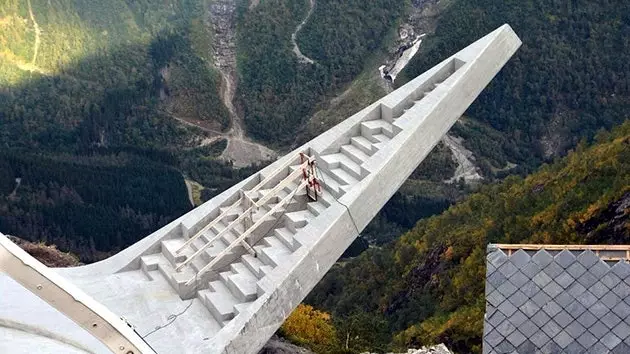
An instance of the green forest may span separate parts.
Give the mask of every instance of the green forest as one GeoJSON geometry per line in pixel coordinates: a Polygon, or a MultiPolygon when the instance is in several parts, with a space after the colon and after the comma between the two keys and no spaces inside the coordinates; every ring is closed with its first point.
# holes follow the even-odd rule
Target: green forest
{"type": "Polygon", "coordinates": [[[608,129],[624,120],[630,105],[630,2],[621,0],[588,1],[512,0],[500,1],[488,0],[459,1],[455,0],[439,17],[435,34],[427,37],[421,48],[404,72],[406,78],[413,78],[478,38],[505,23],[510,24],[523,42],[522,46],[465,114],[478,124],[456,126],[454,133],[464,138],[465,145],[476,154],[485,176],[493,176],[492,169],[505,167],[508,161],[520,165],[516,172],[530,171],[541,163],[563,154],[583,137],[592,138],[601,127],[608,129]]]}
{"type": "MultiPolygon", "coordinates": [[[[486,182],[476,193],[462,183],[444,184],[456,168],[448,148],[440,144],[363,233],[355,249],[368,251],[337,264],[307,299],[307,304],[283,330],[287,337],[321,352],[385,351],[443,342],[457,352],[480,352],[485,248],[488,242],[587,243],[630,243],[628,212],[617,208],[630,198],[630,122],[622,125],[630,110],[630,2],[619,0],[586,1],[532,0],[444,0],[435,31],[424,38],[419,52],[396,82],[399,86],[502,24],[510,23],[524,44],[452,130],[474,154],[486,182]],[[303,339],[298,332],[313,325],[323,338],[303,339]]],[[[226,146],[225,139],[201,147],[205,132],[176,122],[177,117],[202,121],[223,132],[229,127],[229,115],[219,96],[220,77],[212,63],[215,45],[205,0],[5,0],[0,3],[0,232],[54,244],[88,262],[100,260],[140,239],[190,209],[184,178],[203,184],[202,199],[207,200],[264,166],[236,169],[217,158],[226,146]]],[[[308,119],[316,112],[325,112],[329,101],[349,88],[357,89],[347,97],[376,98],[385,91],[368,75],[385,56],[399,24],[405,21],[415,0],[317,0],[312,15],[296,36],[301,52],[315,63],[299,62],[290,37],[309,12],[309,0],[263,0],[250,11],[246,0],[238,0],[237,37],[238,90],[235,104],[245,120],[248,135],[282,150],[339,119],[332,114],[315,121],[325,123],[308,132],[308,119]]],[[[344,113],[362,109],[366,102],[355,98],[342,105],[344,113]]]]}
{"type": "Polygon", "coordinates": [[[301,63],[293,52],[291,35],[308,11],[308,0],[270,0],[261,2],[254,10],[243,14],[238,27],[238,66],[240,82],[238,97],[243,107],[248,131],[256,138],[281,146],[290,144],[320,101],[351,82],[362,70],[372,52],[382,47],[385,37],[404,10],[404,2],[399,0],[377,0],[368,2],[360,0],[317,0],[312,16],[296,37],[302,53],[315,60],[315,64],[301,63]]]}
{"type": "Polygon", "coordinates": [[[215,122],[220,126],[227,128],[227,111],[218,98],[218,74],[205,64],[204,57],[210,57],[212,52],[202,53],[199,49],[211,46],[211,37],[198,35],[204,28],[200,23],[201,2],[179,0],[173,8],[155,1],[108,1],[96,3],[81,1],[38,0],[28,1],[9,0],[0,5],[0,54],[2,70],[0,77],[0,118],[4,124],[0,136],[0,144],[9,146],[64,151],[93,146],[112,146],[163,147],[188,145],[192,134],[165,113],[170,106],[180,107],[178,101],[193,100],[201,103],[192,111],[203,112],[192,116],[215,122]],[[35,23],[41,31],[39,42],[32,38],[35,23]],[[165,80],[164,71],[178,77],[165,80]],[[27,22],[23,28],[13,24],[27,22]]]}
{"type": "MultiPolygon", "coordinates": [[[[484,186],[480,191],[469,196],[440,215],[422,219],[398,240],[381,248],[372,248],[355,258],[336,265],[306,299],[306,303],[332,314],[338,337],[337,343],[344,343],[348,334],[351,352],[401,349],[444,342],[452,351],[480,353],[484,311],[485,255],[487,243],[624,244],[630,243],[630,210],[618,207],[630,201],[630,120],[610,133],[602,131],[597,132],[592,146],[583,141],[567,157],[539,168],[537,172],[525,178],[512,176],[497,184],[484,186]]],[[[339,347],[332,347],[331,351],[344,351],[339,347]]]]}
{"type": "Polygon", "coordinates": [[[215,69],[206,63],[213,53],[212,35],[204,17],[206,2],[201,0],[186,0],[167,2],[150,0],[136,1],[112,0],[97,2],[78,0],[7,0],[0,4],[0,175],[0,231],[35,241],[43,241],[79,255],[83,263],[100,260],[144,237],[190,209],[183,176],[189,176],[209,187],[205,192],[207,199],[251,173],[251,168],[239,171],[216,159],[225,146],[225,140],[210,146],[197,147],[204,135],[202,131],[179,124],[170,114],[211,122],[220,130],[229,125],[227,111],[218,97],[219,78],[215,69]],[[21,180],[16,190],[16,178],[21,180]]]}
{"type": "Polygon", "coordinates": [[[0,198],[0,229],[6,233],[20,236],[32,241],[42,241],[79,255],[83,262],[92,262],[128,246],[190,209],[182,176],[176,169],[155,163],[148,159],[125,153],[94,154],[81,156],[71,155],[56,156],[36,155],[23,152],[0,152],[0,198]]]}

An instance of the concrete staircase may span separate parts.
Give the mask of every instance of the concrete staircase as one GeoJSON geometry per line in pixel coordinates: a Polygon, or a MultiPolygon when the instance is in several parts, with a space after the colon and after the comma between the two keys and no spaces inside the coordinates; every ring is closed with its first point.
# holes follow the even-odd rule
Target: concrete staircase
{"type": "Polygon", "coordinates": [[[321,182],[325,186],[329,193],[338,198],[345,194],[347,191],[369,174],[367,170],[361,166],[372,156],[386,145],[400,130],[391,123],[381,119],[364,121],[360,123],[359,134],[349,138],[347,143],[343,145],[336,152],[321,156],[319,163],[320,168],[319,170],[321,182]]]}
{"type": "MultiPolygon", "coordinates": [[[[263,292],[256,284],[276,267],[281,266],[286,263],[289,256],[302,246],[294,236],[312,220],[325,211],[335,199],[324,189],[316,201],[309,201],[304,191],[300,191],[276,213],[262,224],[246,242],[233,248],[227,261],[212,271],[196,274],[237,239],[246,227],[241,223],[228,232],[225,232],[199,255],[178,272],[175,268],[212,240],[243,212],[244,208],[240,205],[229,212],[224,218],[202,234],[188,246],[177,252],[188,239],[182,238],[169,239],[161,241],[161,252],[140,257],[141,270],[151,281],[157,276],[164,277],[183,299],[197,297],[205,306],[219,324],[224,326],[260,296],[263,292]],[[195,286],[187,287],[186,282],[196,277],[195,286]]],[[[282,189],[253,215],[252,222],[258,221],[280,201],[297,188],[298,184],[293,182],[282,189]]],[[[271,192],[271,188],[258,190],[255,200],[271,192]]],[[[219,212],[223,213],[229,206],[220,208],[219,212]]],[[[299,167],[292,166],[290,172],[299,167]]]]}
{"type": "MultiPolygon", "coordinates": [[[[246,229],[245,223],[239,223],[228,232],[222,232],[247,209],[243,204],[235,207],[226,206],[219,208],[219,213],[227,213],[224,217],[187,246],[182,248],[188,239],[180,238],[161,241],[161,252],[141,257],[140,261],[142,270],[151,281],[156,276],[164,276],[182,298],[197,297],[222,327],[263,294],[257,283],[278,266],[285,266],[290,255],[302,246],[295,236],[306,225],[351,188],[365,178],[370,172],[361,166],[377,152],[385,147],[401,130],[393,122],[432,91],[442,80],[420,90],[419,94],[412,94],[400,114],[389,121],[385,119],[366,120],[361,122],[356,135],[352,136],[334,152],[322,155],[317,162],[317,176],[324,189],[316,202],[308,200],[304,190],[298,192],[277,212],[267,218],[253,235],[231,249],[226,261],[218,265],[212,271],[200,273],[202,269],[234,243],[246,229]],[[203,252],[177,272],[176,267],[203,248],[203,252]],[[190,279],[196,279],[193,286],[185,286],[190,279]]],[[[262,219],[282,200],[298,187],[297,182],[292,182],[276,192],[268,202],[252,214],[250,224],[262,219]]],[[[258,200],[272,192],[275,185],[271,183],[263,188],[247,195],[254,200],[258,200]]],[[[287,176],[301,168],[298,163],[288,167],[287,176]]]]}

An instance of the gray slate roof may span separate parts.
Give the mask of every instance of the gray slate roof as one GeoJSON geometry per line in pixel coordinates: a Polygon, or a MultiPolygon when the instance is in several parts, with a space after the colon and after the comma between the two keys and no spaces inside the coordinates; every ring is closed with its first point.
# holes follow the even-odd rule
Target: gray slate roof
{"type": "Polygon", "coordinates": [[[510,255],[493,245],[489,245],[487,255],[486,302],[483,342],[483,353],[630,353],[630,265],[624,260],[608,264],[590,250],[534,251],[517,250],[510,255]]]}

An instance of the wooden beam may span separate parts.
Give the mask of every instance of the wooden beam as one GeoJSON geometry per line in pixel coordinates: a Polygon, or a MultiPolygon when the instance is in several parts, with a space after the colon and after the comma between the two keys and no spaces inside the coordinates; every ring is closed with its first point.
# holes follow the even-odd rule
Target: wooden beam
{"type": "Polygon", "coordinates": [[[282,206],[290,201],[298,191],[306,186],[307,182],[303,181],[298,187],[285,197],[259,220],[251,227],[242,234],[226,248],[222,251],[211,261],[205,266],[196,273],[186,284],[186,286],[190,286],[197,278],[198,275],[202,274],[207,271],[209,271],[227,255],[229,254],[234,247],[246,239],[256,228],[262,224],[267,217],[279,211],[282,206]]]}

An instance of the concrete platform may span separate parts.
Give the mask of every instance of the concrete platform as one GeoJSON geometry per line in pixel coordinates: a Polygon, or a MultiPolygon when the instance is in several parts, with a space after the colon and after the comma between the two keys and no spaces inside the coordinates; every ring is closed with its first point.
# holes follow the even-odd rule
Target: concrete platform
{"type": "MultiPolygon", "coordinates": [[[[260,349],[433,148],[519,47],[521,42],[509,26],[504,25],[433,68],[262,170],[109,259],[82,267],[54,270],[85,294],[78,301],[97,315],[107,312],[109,323],[124,327],[121,333],[139,343],[146,341],[157,353],[255,353],[260,349]],[[317,167],[311,172],[318,176],[322,189],[317,202],[308,200],[302,178],[305,156],[314,160],[317,167]],[[121,316],[136,328],[137,334],[131,334],[121,316]]],[[[15,323],[40,329],[49,336],[32,335],[32,340],[48,350],[59,345],[53,338],[67,338],[73,343],[72,347],[96,353],[107,353],[106,338],[91,336],[89,323],[77,324],[7,276],[0,274],[0,323],[15,323]]],[[[0,334],[14,339],[0,345],[15,345],[26,349],[28,332],[16,333],[13,328],[0,334]]]]}

